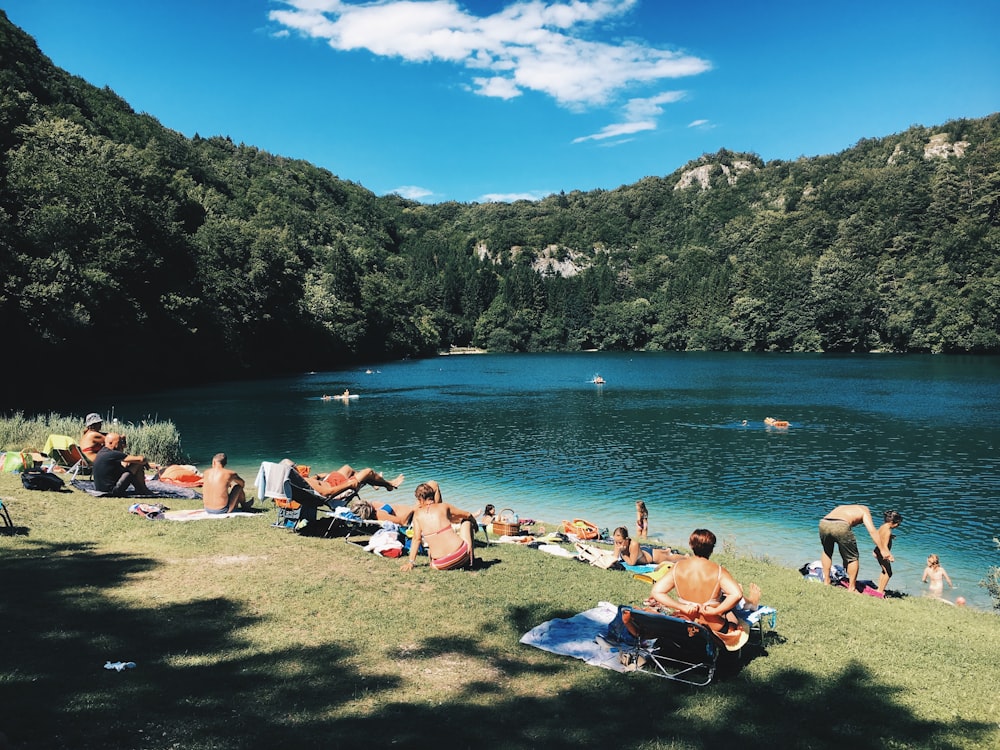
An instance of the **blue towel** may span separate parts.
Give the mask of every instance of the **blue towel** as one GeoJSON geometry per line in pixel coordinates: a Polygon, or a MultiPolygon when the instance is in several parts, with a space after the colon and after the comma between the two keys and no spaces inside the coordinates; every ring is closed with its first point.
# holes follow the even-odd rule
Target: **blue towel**
{"type": "Polygon", "coordinates": [[[657,569],[658,565],[654,564],[629,565],[622,560],[618,560],[625,570],[634,574],[647,574],[651,573],[657,569]]]}

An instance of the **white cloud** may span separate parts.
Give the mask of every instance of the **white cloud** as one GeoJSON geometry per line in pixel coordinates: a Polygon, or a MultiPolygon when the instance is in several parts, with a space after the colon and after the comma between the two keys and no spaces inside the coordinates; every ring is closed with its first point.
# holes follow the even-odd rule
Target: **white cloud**
{"type": "Polygon", "coordinates": [[[528,90],[545,93],[567,108],[607,104],[626,87],[699,74],[710,69],[710,63],[700,58],[631,41],[618,43],[596,40],[591,32],[601,23],[631,11],[639,0],[566,0],[562,2],[520,0],[489,16],[475,16],[453,0],[379,0],[362,4],[331,0],[281,0],[289,9],[271,11],[269,17],[275,23],[309,37],[323,39],[335,50],[367,50],[379,56],[396,57],[412,62],[449,61],[485,75],[474,77],[472,90],[481,95],[510,99],[528,90]]]}
{"type": "Polygon", "coordinates": [[[626,135],[631,135],[641,131],[656,130],[656,125],[655,121],[641,121],[637,122],[629,122],[621,123],[605,126],[602,130],[590,135],[578,137],[573,140],[573,143],[578,143],[590,140],[604,140],[610,138],[615,138],[626,135]]]}
{"type": "Polygon", "coordinates": [[[685,95],[683,91],[667,91],[652,97],[630,99],[623,108],[624,121],[606,126],[596,133],[575,138],[572,143],[579,143],[592,140],[599,141],[633,134],[644,131],[657,129],[657,119],[663,112],[663,105],[679,101],[685,95]]]}
{"type": "Polygon", "coordinates": [[[492,78],[475,78],[473,81],[477,88],[478,92],[486,96],[507,99],[513,98],[519,96],[521,92],[513,82],[506,78],[500,77],[494,77],[492,78]]]}
{"type": "Polygon", "coordinates": [[[705,119],[697,119],[688,124],[688,128],[710,129],[716,127],[709,120],[705,119]]]}
{"type": "Polygon", "coordinates": [[[532,192],[526,192],[524,193],[495,193],[485,194],[476,199],[479,203],[509,203],[521,200],[535,201],[540,200],[550,193],[532,192]]]}
{"type": "Polygon", "coordinates": [[[430,196],[434,195],[433,191],[427,189],[419,186],[401,186],[388,191],[388,194],[396,194],[406,199],[419,201],[430,196]]]}

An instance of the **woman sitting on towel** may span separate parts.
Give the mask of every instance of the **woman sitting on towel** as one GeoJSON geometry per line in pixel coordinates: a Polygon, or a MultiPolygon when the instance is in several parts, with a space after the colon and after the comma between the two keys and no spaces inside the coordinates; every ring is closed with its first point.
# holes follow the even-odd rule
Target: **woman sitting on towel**
{"type": "Polygon", "coordinates": [[[613,534],[615,549],[621,560],[630,565],[658,564],[665,562],[673,562],[683,559],[683,555],[676,554],[668,549],[657,548],[647,545],[641,545],[635,540],[630,538],[626,527],[617,527],[613,534]]]}
{"type": "Polygon", "coordinates": [[[440,493],[436,482],[419,484],[415,491],[417,506],[412,519],[413,538],[411,542],[409,560],[400,568],[404,571],[412,570],[415,564],[416,556],[422,542],[426,545],[431,562],[430,566],[437,570],[448,570],[474,566],[473,534],[477,526],[473,514],[458,509],[448,503],[439,501],[440,493]],[[453,523],[461,524],[458,533],[452,527],[453,523]]]}
{"type": "Polygon", "coordinates": [[[696,529],[690,536],[689,545],[695,556],[679,559],[665,576],[653,585],[651,595],[645,603],[651,606],[662,606],[674,610],[673,614],[697,622],[713,630],[727,650],[735,651],[742,647],[748,638],[748,633],[740,625],[732,611],[740,602],[743,597],[742,587],[724,567],[709,560],[717,540],[715,534],[706,529],[696,529]],[[667,595],[672,591],[676,594],[676,599],[667,595]]]}

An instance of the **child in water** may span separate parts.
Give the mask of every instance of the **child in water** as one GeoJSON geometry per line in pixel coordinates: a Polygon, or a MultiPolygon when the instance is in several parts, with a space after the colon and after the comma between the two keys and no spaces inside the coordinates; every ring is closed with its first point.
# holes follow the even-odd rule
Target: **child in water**
{"type": "MultiPolygon", "coordinates": [[[[901,514],[894,510],[890,510],[883,513],[884,523],[877,531],[877,537],[881,545],[890,551],[895,535],[891,532],[900,525],[903,520],[901,514]]],[[[882,556],[879,547],[875,547],[873,553],[881,568],[877,591],[884,593],[892,573],[892,564],[882,556]]]]}
{"type": "Polygon", "coordinates": [[[954,585],[951,580],[946,571],[940,564],[939,557],[935,554],[930,554],[927,559],[927,566],[924,571],[921,581],[922,583],[929,580],[929,595],[935,598],[943,598],[943,581],[947,580],[951,588],[954,589],[954,585]]]}
{"type": "Polygon", "coordinates": [[[636,539],[645,539],[648,535],[648,511],[644,502],[640,500],[641,501],[636,501],[636,511],[637,515],[636,520],[636,526],[637,530],[636,535],[636,539]]]}

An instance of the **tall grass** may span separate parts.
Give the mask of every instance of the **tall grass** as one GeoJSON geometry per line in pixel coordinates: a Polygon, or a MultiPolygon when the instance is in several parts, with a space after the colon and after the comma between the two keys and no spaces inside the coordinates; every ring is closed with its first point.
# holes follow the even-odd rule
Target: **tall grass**
{"type": "MultiPolygon", "coordinates": [[[[42,451],[49,436],[53,434],[67,435],[78,440],[82,433],[84,417],[68,416],[53,413],[26,418],[23,413],[17,412],[10,416],[0,417],[0,451],[42,451]]],[[[130,453],[143,455],[152,462],[163,465],[188,462],[182,450],[179,432],[171,421],[161,421],[121,422],[114,419],[104,423],[104,431],[118,432],[127,436],[127,448],[130,453]]]]}

